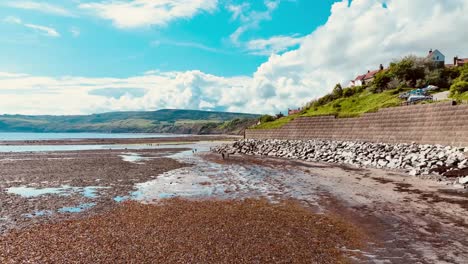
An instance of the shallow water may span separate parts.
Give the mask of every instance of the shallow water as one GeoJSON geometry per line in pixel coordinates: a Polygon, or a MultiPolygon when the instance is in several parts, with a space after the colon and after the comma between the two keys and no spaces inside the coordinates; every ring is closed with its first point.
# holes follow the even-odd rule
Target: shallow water
{"type": "Polygon", "coordinates": [[[122,159],[124,161],[134,163],[141,164],[142,161],[144,161],[152,159],[151,157],[142,157],[140,154],[136,153],[125,153],[121,155],[119,155],[122,159]]]}
{"type": "Polygon", "coordinates": [[[87,198],[94,198],[98,197],[98,190],[100,189],[111,188],[109,187],[92,186],[84,187],[74,187],[66,185],[62,185],[64,186],[53,188],[37,188],[24,186],[16,187],[11,187],[6,189],[6,192],[10,194],[19,195],[26,198],[30,198],[37,197],[45,195],[54,195],[65,196],[69,195],[73,193],[79,193],[83,196],[87,198]]]}
{"type": "Polygon", "coordinates": [[[0,152],[42,152],[65,151],[71,151],[94,150],[103,150],[107,149],[111,150],[128,150],[153,149],[176,148],[183,148],[183,145],[160,145],[138,144],[123,144],[121,145],[0,145],[0,152]]]}
{"type": "Polygon", "coordinates": [[[12,132],[0,132],[0,141],[6,141],[29,140],[48,140],[71,139],[123,139],[146,138],[154,138],[179,137],[184,137],[189,135],[169,134],[141,133],[46,133],[12,132]]]}
{"type": "Polygon", "coordinates": [[[90,209],[96,205],[96,203],[84,203],[74,207],[64,207],[58,210],[58,212],[63,213],[79,213],[90,209]]]}
{"type": "Polygon", "coordinates": [[[199,156],[196,152],[204,152],[220,143],[204,143],[185,146],[192,149],[168,156],[184,163],[192,164],[194,166],[181,168],[164,173],[151,181],[135,185],[137,190],[126,196],[114,197],[115,201],[119,202],[131,199],[145,202],[149,202],[167,198],[179,197],[186,198],[232,198],[265,197],[273,201],[280,197],[289,197],[301,200],[307,200],[310,205],[318,196],[311,187],[301,183],[301,177],[305,177],[305,173],[301,170],[297,170],[293,168],[284,169],[250,164],[220,164],[206,160],[199,156]]]}
{"type": "Polygon", "coordinates": [[[52,215],[54,212],[50,210],[42,210],[40,211],[36,211],[30,214],[25,214],[24,216],[29,218],[45,216],[50,215],[52,215]]]}

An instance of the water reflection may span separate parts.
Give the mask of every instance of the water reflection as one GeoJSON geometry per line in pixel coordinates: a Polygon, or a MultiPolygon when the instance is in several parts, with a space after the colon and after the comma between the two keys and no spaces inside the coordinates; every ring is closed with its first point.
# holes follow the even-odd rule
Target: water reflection
{"type": "Polygon", "coordinates": [[[96,198],[98,195],[98,189],[106,189],[111,187],[92,186],[84,187],[75,187],[64,185],[60,187],[50,188],[37,188],[24,186],[16,187],[11,187],[6,189],[6,192],[10,194],[20,195],[21,196],[27,198],[37,197],[45,195],[56,195],[65,196],[69,195],[73,193],[79,193],[83,196],[87,198],[96,198]]]}

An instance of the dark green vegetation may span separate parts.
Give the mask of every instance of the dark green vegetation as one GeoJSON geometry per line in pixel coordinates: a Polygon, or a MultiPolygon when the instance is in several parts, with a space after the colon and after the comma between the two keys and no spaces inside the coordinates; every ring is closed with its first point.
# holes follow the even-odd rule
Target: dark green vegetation
{"type": "Polygon", "coordinates": [[[0,116],[0,131],[5,132],[115,132],[178,133],[204,134],[221,133],[240,134],[245,128],[254,124],[259,116],[257,115],[236,113],[214,112],[190,110],[160,110],[149,112],[116,112],[88,115],[64,116],[36,116],[14,115],[4,115],[0,116]]]}
{"type": "Polygon", "coordinates": [[[311,102],[303,109],[301,113],[281,118],[262,116],[261,125],[254,127],[260,129],[268,129],[281,127],[298,116],[309,116],[332,115],[343,118],[348,117],[357,117],[364,113],[377,111],[381,108],[392,107],[401,105],[404,101],[398,97],[401,93],[409,91],[415,88],[422,88],[430,85],[434,85],[440,87],[438,91],[431,91],[431,93],[445,91],[450,88],[450,97],[457,100],[468,100],[468,64],[461,67],[441,67],[426,59],[413,56],[408,56],[400,60],[391,63],[389,68],[381,71],[376,74],[373,81],[363,86],[344,88],[338,83],[331,93],[311,102]]]}

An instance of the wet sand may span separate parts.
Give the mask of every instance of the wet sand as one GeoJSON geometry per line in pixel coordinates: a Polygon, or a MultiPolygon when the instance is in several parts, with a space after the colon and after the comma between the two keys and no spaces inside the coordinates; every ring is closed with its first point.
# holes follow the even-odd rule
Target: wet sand
{"type": "Polygon", "coordinates": [[[107,150],[85,151],[52,152],[18,153],[0,153],[0,233],[12,227],[23,227],[32,224],[50,220],[65,219],[84,215],[64,212],[60,214],[54,213],[63,208],[79,210],[80,205],[94,205],[83,214],[96,213],[110,209],[116,205],[114,198],[120,196],[124,196],[134,189],[135,184],[151,180],[161,173],[187,165],[165,157],[185,149],[163,149],[161,150],[107,150]],[[23,197],[19,195],[7,193],[9,187],[27,187],[39,190],[46,188],[59,188],[63,186],[70,186],[74,188],[97,187],[91,195],[83,195],[84,190],[71,191],[58,195],[52,193],[33,197],[23,197]],[[147,159],[144,165],[133,162],[124,161],[121,155],[128,155],[133,153],[147,159]]]}
{"type": "Polygon", "coordinates": [[[204,158],[228,166],[248,167],[252,165],[273,168],[280,168],[288,173],[279,177],[265,178],[266,185],[276,186],[277,193],[270,193],[274,197],[292,196],[306,204],[326,213],[335,213],[365,231],[370,240],[368,246],[364,253],[369,263],[466,263],[468,254],[468,192],[443,183],[409,176],[402,172],[373,169],[361,169],[333,164],[305,162],[263,157],[235,156],[223,161],[218,155],[209,154],[204,158]]]}
{"type": "Polygon", "coordinates": [[[468,257],[468,197],[466,192],[437,182],[408,176],[403,173],[373,169],[359,169],[334,164],[316,163],[261,157],[232,156],[224,160],[217,154],[184,152],[168,157],[179,150],[137,150],[144,157],[155,157],[138,163],[126,161],[120,156],[124,151],[87,151],[43,153],[2,154],[0,164],[8,176],[0,178],[1,223],[11,228],[0,240],[0,251],[5,260],[34,259],[41,256],[44,262],[60,262],[65,257],[85,256],[87,251],[102,263],[124,262],[133,259],[148,262],[147,255],[164,262],[164,256],[170,262],[234,262],[239,263],[262,262],[335,263],[340,260],[362,263],[463,263],[468,257]],[[26,185],[47,187],[65,184],[76,186],[96,186],[96,180],[100,185],[113,188],[100,190],[98,198],[88,198],[76,193],[66,196],[49,195],[28,199],[5,193],[7,187],[26,185]],[[24,212],[52,207],[55,211],[67,202],[74,204],[89,201],[97,203],[92,208],[78,214],[54,214],[50,216],[25,217],[24,212]],[[113,198],[127,194],[137,189],[145,206],[138,203],[118,203],[113,198]],[[331,223],[330,237],[319,232],[327,223],[331,223]],[[110,257],[111,247],[118,248],[117,259],[110,257]],[[160,197],[182,197],[190,200],[167,200],[160,197]],[[335,236],[334,230],[340,230],[340,234],[355,234],[346,237],[335,236]],[[32,237],[40,237],[43,243],[35,244],[32,237]],[[324,246],[325,251],[318,250],[314,242],[324,246]],[[15,222],[1,220],[5,214],[15,222]],[[27,247],[38,254],[28,255],[27,247]],[[92,250],[86,246],[86,241],[92,245],[92,250]],[[68,250],[61,245],[71,245],[68,250]],[[289,212],[287,217],[280,212],[289,212]]]}

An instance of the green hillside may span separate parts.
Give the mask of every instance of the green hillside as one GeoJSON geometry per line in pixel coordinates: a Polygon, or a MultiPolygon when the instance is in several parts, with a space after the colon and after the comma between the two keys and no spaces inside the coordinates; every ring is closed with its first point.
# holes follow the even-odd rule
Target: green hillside
{"type": "Polygon", "coordinates": [[[166,109],[164,110],[145,112],[116,112],[88,115],[58,116],[50,116],[0,115],[0,131],[5,132],[136,132],[169,133],[238,133],[245,127],[253,124],[259,115],[237,113],[215,112],[192,110],[172,110],[166,109]]]}
{"type": "Polygon", "coordinates": [[[393,90],[375,94],[368,91],[363,91],[346,98],[339,98],[321,106],[307,108],[299,114],[289,116],[278,119],[271,122],[265,122],[254,128],[261,129],[278,128],[292,120],[300,116],[310,116],[333,115],[343,118],[348,117],[355,117],[367,112],[372,112],[385,107],[399,106],[404,101],[398,98],[398,90],[393,90]]]}
{"type": "Polygon", "coordinates": [[[426,87],[428,85],[435,85],[441,88],[430,93],[440,92],[450,90],[450,98],[457,100],[468,100],[468,64],[461,67],[441,67],[426,59],[409,56],[397,61],[391,63],[389,68],[382,70],[376,74],[373,81],[362,86],[345,88],[343,89],[340,84],[337,84],[331,93],[309,103],[301,113],[289,116],[277,118],[265,116],[260,119],[265,121],[253,128],[260,129],[264,129],[279,128],[296,118],[302,116],[310,116],[333,115],[339,118],[356,117],[368,112],[375,112],[382,108],[399,106],[405,101],[399,98],[399,94],[418,88],[426,87]]]}

